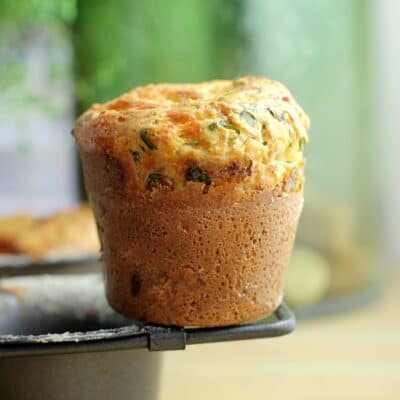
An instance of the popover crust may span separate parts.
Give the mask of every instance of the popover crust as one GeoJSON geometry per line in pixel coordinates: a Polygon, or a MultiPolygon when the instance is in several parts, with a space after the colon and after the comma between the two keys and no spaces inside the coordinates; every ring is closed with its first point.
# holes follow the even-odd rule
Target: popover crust
{"type": "Polygon", "coordinates": [[[267,78],[244,77],[229,81],[214,81],[197,84],[164,84],[139,87],[103,105],[94,105],[78,119],[74,131],[82,162],[86,188],[95,214],[102,249],[107,297],[114,309],[128,317],[160,324],[183,326],[217,326],[243,323],[270,315],[282,300],[285,273],[290,257],[303,202],[304,165],[303,148],[307,140],[308,119],[284,86],[267,78]]]}
{"type": "Polygon", "coordinates": [[[236,192],[267,189],[274,190],[278,194],[296,192],[302,189],[304,164],[303,148],[307,140],[308,118],[285,87],[281,83],[262,77],[243,77],[233,80],[221,80],[195,84],[162,84],[139,87],[105,104],[95,104],[78,119],[73,133],[82,149],[102,151],[119,161],[131,188],[147,191],[156,189],[171,190],[185,190],[188,182],[196,182],[206,192],[213,187],[234,182],[236,192]]]}

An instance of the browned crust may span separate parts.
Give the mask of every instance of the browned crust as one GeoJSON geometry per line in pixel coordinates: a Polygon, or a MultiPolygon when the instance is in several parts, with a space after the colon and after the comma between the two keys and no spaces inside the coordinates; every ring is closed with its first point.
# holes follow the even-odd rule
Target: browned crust
{"type": "Polygon", "coordinates": [[[149,193],[132,190],[127,182],[129,179],[119,161],[103,153],[80,150],[84,168],[85,181],[95,214],[103,250],[106,282],[106,294],[111,305],[119,312],[127,316],[156,323],[183,326],[214,326],[235,324],[257,319],[272,314],[282,298],[284,277],[291,253],[303,199],[301,192],[277,198],[269,191],[254,191],[235,197],[233,188],[228,185],[213,188],[205,195],[197,182],[188,183],[194,186],[190,190],[175,192],[155,190],[149,193]]]}
{"type": "Polygon", "coordinates": [[[222,167],[216,167],[212,169],[208,169],[205,171],[212,176],[226,182],[239,182],[243,181],[247,177],[251,175],[252,160],[248,160],[247,165],[243,165],[237,162],[231,162],[227,165],[222,167]]]}
{"type": "Polygon", "coordinates": [[[124,165],[125,173],[130,176],[131,185],[142,191],[147,191],[153,187],[146,184],[149,174],[161,174],[171,191],[185,190],[189,169],[195,167],[207,174],[207,187],[203,188],[206,193],[210,186],[218,186],[231,183],[244,190],[279,190],[283,193],[300,192],[303,185],[304,162],[303,149],[307,139],[308,118],[287,89],[282,84],[263,77],[248,76],[233,80],[212,81],[195,84],[158,84],[135,88],[108,103],[94,105],[77,119],[73,133],[78,145],[86,151],[97,150],[117,159],[124,165]],[[282,183],[290,179],[293,184],[287,186],[282,183]]]}

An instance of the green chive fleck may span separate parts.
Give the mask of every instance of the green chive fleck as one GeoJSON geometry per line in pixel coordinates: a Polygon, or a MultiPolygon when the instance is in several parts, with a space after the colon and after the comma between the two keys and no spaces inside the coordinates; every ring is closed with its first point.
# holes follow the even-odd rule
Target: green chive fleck
{"type": "Polygon", "coordinates": [[[215,122],[211,123],[208,127],[209,130],[214,131],[218,126],[219,125],[215,122]]]}
{"type": "Polygon", "coordinates": [[[306,139],[307,138],[303,137],[301,139],[300,137],[299,144],[299,149],[302,151],[304,148],[306,143],[306,139]]]}
{"type": "Polygon", "coordinates": [[[240,132],[239,128],[234,125],[228,123],[224,121],[222,121],[221,120],[220,125],[227,129],[234,130],[239,136],[240,132]]]}
{"type": "Polygon", "coordinates": [[[142,140],[148,148],[148,149],[153,150],[157,149],[156,145],[153,143],[149,136],[148,129],[149,128],[142,128],[140,131],[140,136],[142,140]]]}
{"type": "Polygon", "coordinates": [[[172,182],[167,179],[161,173],[157,172],[153,172],[148,175],[145,185],[145,189],[151,191],[155,185],[160,184],[166,187],[172,188],[172,182]]]}
{"type": "Polygon", "coordinates": [[[255,116],[251,113],[245,110],[240,113],[240,116],[249,126],[254,127],[255,127],[257,120],[255,116]]]}
{"type": "Polygon", "coordinates": [[[281,120],[287,122],[289,121],[289,113],[287,111],[283,111],[281,115],[281,120]]]}
{"type": "Polygon", "coordinates": [[[270,113],[273,118],[276,118],[277,117],[276,114],[271,108],[267,107],[267,111],[270,113]]]}
{"type": "Polygon", "coordinates": [[[201,168],[195,166],[193,167],[189,167],[185,174],[186,181],[202,182],[206,185],[203,191],[205,194],[208,190],[208,189],[212,182],[211,179],[208,174],[204,172],[201,168]]]}
{"type": "Polygon", "coordinates": [[[130,150],[131,155],[135,163],[138,164],[140,163],[140,153],[137,151],[130,150]]]}
{"type": "Polygon", "coordinates": [[[267,141],[263,141],[263,145],[265,146],[269,143],[267,141]]]}
{"type": "Polygon", "coordinates": [[[267,107],[267,111],[270,113],[273,118],[279,121],[286,121],[286,112],[284,112],[280,115],[273,110],[271,108],[267,107]]]}

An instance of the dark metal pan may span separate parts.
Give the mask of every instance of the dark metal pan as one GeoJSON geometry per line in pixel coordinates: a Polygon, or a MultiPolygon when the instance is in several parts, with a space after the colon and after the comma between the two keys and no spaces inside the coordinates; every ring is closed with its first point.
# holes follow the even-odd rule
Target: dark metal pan
{"type": "Polygon", "coordinates": [[[120,399],[156,399],[163,351],[184,349],[186,345],[193,344],[280,336],[291,332],[295,326],[294,316],[283,303],[272,317],[252,324],[217,328],[185,328],[157,326],[127,319],[114,312],[108,305],[105,299],[101,274],[84,275],[19,277],[0,280],[0,394],[6,399],[109,399],[113,397],[120,399]]]}

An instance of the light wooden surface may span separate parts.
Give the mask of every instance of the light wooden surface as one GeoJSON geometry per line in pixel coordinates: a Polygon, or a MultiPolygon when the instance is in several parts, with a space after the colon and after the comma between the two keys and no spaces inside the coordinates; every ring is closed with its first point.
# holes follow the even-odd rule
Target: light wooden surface
{"type": "Polygon", "coordinates": [[[161,400],[240,399],[336,400],[340,399],[349,400],[400,400],[400,279],[377,303],[365,309],[313,321],[301,322],[294,333],[282,338],[227,343],[189,346],[186,351],[166,353],[161,385],[161,400]]]}

